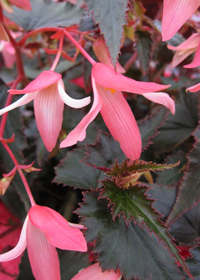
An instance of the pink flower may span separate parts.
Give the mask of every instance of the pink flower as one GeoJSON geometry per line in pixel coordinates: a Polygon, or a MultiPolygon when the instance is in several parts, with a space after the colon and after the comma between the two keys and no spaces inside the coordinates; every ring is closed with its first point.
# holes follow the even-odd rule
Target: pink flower
{"type": "Polygon", "coordinates": [[[73,108],[81,108],[89,104],[90,100],[90,96],[83,99],[76,100],[67,95],[64,89],[64,85],[63,83],[61,74],[56,73],[52,71],[43,71],[38,77],[22,90],[12,89],[8,91],[12,94],[26,94],[18,100],[12,104],[0,110],[0,115],[11,110],[28,103],[34,99],[34,108],[37,126],[43,141],[48,151],[52,151],[52,150],[56,144],[58,136],[62,126],[63,117],[64,103],[73,108]]]}
{"type": "Polygon", "coordinates": [[[170,40],[168,39],[172,38],[175,34],[182,26],[193,14],[198,8],[200,5],[200,0],[164,0],[163,16],[162,23],[162,35],[163,41],[170,40]]]}
{"type": "Polygon", "coordinates": [[[99,263],[96,263],[90,266],[85,269],[81,270],[78,274],[74,276],[71,280],[120,280],[121,278],[121,276],[119,270],[116,272],[113,270],[102,272],[101,267],[100,269],[99,263]]]}
{"type": "Polygon", "coordinates": [[[176,51],[172,61],[172,67],[176,67],[179,64],[191,54],[196,51],[195,56],[193,62],[189,64],[184,66],[186,68],[191,68],[196,67],[200,65],[200,34],[198,33],[194,33],[196,34],[193,34],[186,40],[178,46],[175,47],[173,46],[168,45],[168,48],[172,50],[176,51]]]}
{"type": "Polygon", "coordinates": [[[121,148],[127,157],[132,160],[136,160],[140,157],[142,146],[140,133],[134,116],[128,104],[121,91],[125,91],[142,95],[152,101],[163,105],[170,109],[173,114],[175,113],[175,105],[173,100],[166,93],[160,92],[156,92],[167,88],[168,86],[159,85],[155,83],[139,82],[124,76],[117,72],[113,68],[101,63],[97,63],[93,66],[92,73],[92,84],[94,95],[94,102],[89,112],[81,121],[74,130],[70,132],[65,140],[60,144],[61,148],[71,146],[82,140],[86,137],[86,130],[88,126],[94,119],[100,111],[105,123],[116,141],[119,141],[121,148]]]}
{"type": "Polygon", "coordinates": [[[87,245],[84,237],[82,233],[79,229],[71,227],[67,221],[58,213],[50,208],[36,205],[34,205],[29,211],[24,223],[19,241],[15,248],[8,252],[0,255],[0,262],[4,262],[12,260],[22,254],[26,247],[27,247],[30,262],[34,277],[38,280],[60,280],[59,258],[55,247],[65,250],[70,250],[83,252],[87,251],[87,245]]]}

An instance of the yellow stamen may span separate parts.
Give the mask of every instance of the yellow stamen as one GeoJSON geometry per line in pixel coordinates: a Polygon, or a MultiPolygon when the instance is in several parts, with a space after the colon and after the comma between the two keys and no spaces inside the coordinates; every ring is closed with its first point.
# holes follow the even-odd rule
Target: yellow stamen
{"type": "Polygon", "coordinates": [[[110,91],[112,95],[113,94],[117,91],[117,90],[109,88],[105,88],[105,89],[110,91]]]}

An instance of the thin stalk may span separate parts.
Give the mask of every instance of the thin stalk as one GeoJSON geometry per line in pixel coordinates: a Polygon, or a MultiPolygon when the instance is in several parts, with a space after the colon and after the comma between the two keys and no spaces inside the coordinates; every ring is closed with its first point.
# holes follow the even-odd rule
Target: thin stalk
{"type": "Polygon", "coordinates": [[[53,63],[50,69],[52,71],[54,71],[59,61],[60,57],[62,53],[63,45],[64,38],[64,34],[62,34],[60,39],[59,48],[57,54],[53,63]]]}
{"type": "Polygon", "coordinates": [[[65,35],[72,41],[70,42],[74,42],[73,43],[80,51],[89,62],[94,66],[96,62],[84,49],[66,30],[64,30],[65,35]]]}
{"type": "Polygon", "coordinates": [[[28,196],[32,206],[36,205],[35,204],[35,203],[34,199],[30,190],[30,188],[24,175],[22,171],[19,167],[19,164],[17,160],[12,151],[7,144],[8,143],[2,142],[2,144],[10,156],[14,164],[17,168],[19,174],[26,190],[28,196]]]}
{"type": "MultiPolygon", "coordinates": [[[[9,112],[5,113],[2,117],[0,125],[0,138],[4,137],[3,136],[4,131],[7,119],[8,113],[9,112]]],[[[9,94],[5,104],[5,108],[6,107],[10,105],[12,101],[13,95],[9,94]]],[[[13,86],[10,88],[16,88],[16,87],[20,82],[22,79],[23,78],[19,77],[13,82],[13,86]]]]}

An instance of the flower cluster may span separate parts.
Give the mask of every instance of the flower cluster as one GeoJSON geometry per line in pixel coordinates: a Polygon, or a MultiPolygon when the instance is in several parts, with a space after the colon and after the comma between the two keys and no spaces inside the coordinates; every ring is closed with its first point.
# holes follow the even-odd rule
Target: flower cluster
{"type": "MultiPolygon", "coordinates": [[[[100,113],[108,129],[115,140],[119,142],[121,149],[129,160],[135,161],[140,158],[142,150],[142,141],[137,122],[125,96],[123,92],[142,96],[152,102],[165,106],[171,113],[175,115],[175,102],[166,91],[171,85],[164,85],[153,82],[133,80],[125,75],[126,71],[118,61],[114,68],[104,39],[98,38],[93,40],[93,49],[98,61],[94,61],[92,57],[86,52],[81,43],[75,40],[71,33],[78,33],[76,29],[72,30],[64,28],[55,28],[53,38],[59,40],[59,47],[56,51],[56,57],[49,70],[43,71],[32,81],[22,89],[18,89],[17,85],[23,80],[21,74],[14,87],[8,90],[10,100],[0,111],[0,116],[33,101],[35,118],[38,130],[47,151],[51,152],[57,144],[62,127],[63,121],[64,104],[75,109],[80,109],[89,105],[93,99],[91,107],[78,124],[59,144],[60,148],[70,147],[85,139],[87,128],[100,113]],[[61,56],[68,57],[63,48],[63,43],[66,37],[76,46],[76,57],[79,51],[91,64],[91,81],[93,97],[87,96],[81,99],[74,99],[66,92],[62,75],[56,72],[57,65],[61,56]],[[11,104],[11,98],[15,95],[24,95],[11,104]]],[[[6,262],[14,259],[21,255],[27,247],[29,258],[33,274],[36,280],[61,280],[59,259],[56,248],[67,250],[83,252],[87,252],[87,243],[83,234],[84,226],[70,223],[57,212],[47,207],[36,205],[22,170],[27,170],[27,165],[20,165],[15,157],[9,149],[7,143],[11,143],[12,139],[3,139],[3,129],[0,128],[1,141],[13,160],[15,166],[13,170],[4,177],[12,179],[17,171],[21,177],[30,200],[31,206],[25,219],[18,244],[11,250],[0,255],[0,262],[6,262]]],[[[164,41],[169,40],[193,14],[200,7],[200,0],[164,0],[162,24],[162,37],[164,41]]],[[[3,20],[0,24],[0,37],[2,41],[0,47],[6,67],[11,69],[17,61],[17,52],[21,43],[27,37],[21,32],[10,32],[3,20]],[[22,37],[15,47],[12,40],[22,37]]],[[[200,65],[200,35],[198,32],[193,34],[186,40],[178,46],[167,45],[169,49],[176,51],[171,66],[175,67],[191,54],[195,53],[192,63],[185,65],[184,68],[193,68],[200,65]]],[[[119,280],[123,277],[119,270],[102,271],[99,263],[95,263],[80,271],[72,280],[119,280]]],[[[13,12],[13,5],[23,10],[30,11],[31,6],[28,0],[12,0],[6,1],[0,0],[0,5],[9,13],[13,12]]],[[[187,89],[192,92],[200,90],[200,83],[187,89]]],[[[8,179],[5,185],[1,185],[1,193],[5,192],[9,186],[8,179]]],[[[69,1],[74,3],[77,1],[69,1]]]]}

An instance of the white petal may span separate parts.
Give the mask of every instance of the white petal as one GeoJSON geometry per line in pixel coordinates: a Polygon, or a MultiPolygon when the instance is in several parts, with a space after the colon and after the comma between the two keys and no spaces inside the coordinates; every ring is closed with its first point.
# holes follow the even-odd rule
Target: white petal
{"type": "Polygon", "coordinates": [[[1,115],[16,108],[26,104],[30,102],[34,99],[37,94],[37,92],[32,92],[34,93],[28,93],[26,94],[15,102],[8,106],[0,110],[0,115],[1,115]]]}
{"type": "Polygon", "coordinates": [[[20,238],[17,245],[11,250],[10,251],[0,255],[0,262],[4,262],[12,260],[16,258],[21,255],[24,251],[26,247],[26,232],[28,220],[28,216],[27,216],[24,222],[21,233],[20,238]]]}
{"type": "Polygon", "coordinates": [[[58,82],[58,88],[59,94],[64,103],[70,107],[75,108],[81,108],[87,106],[90,102],[90,97],[82,98],[84,99],[79,99],[79,100],[71,98],[65,91],[63,86],[62,83],[63,82],[58,82]]]}

